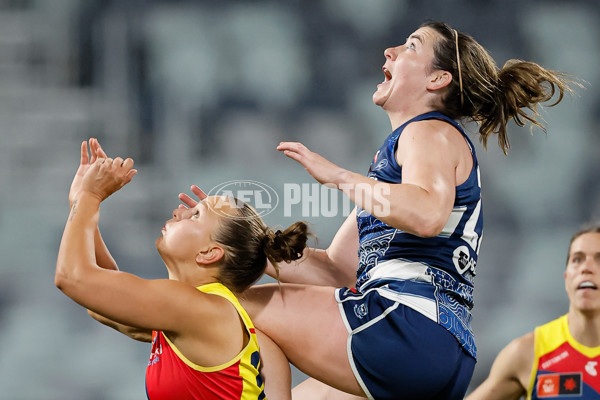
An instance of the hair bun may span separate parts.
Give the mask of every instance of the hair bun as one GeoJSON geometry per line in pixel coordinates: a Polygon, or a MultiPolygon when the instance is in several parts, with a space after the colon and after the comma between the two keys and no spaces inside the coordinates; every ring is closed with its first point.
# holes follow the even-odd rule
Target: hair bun
{"type": "Polygon", "coordinates": [[[264,247],[265,253],[271,262],[279,262],[283,261],[287,262],[296,260],[302,257],[303,252],[307,245],[308,231],[308,227],[306,223],[302,222],[296,222],[283,231],[279,230],[273,232],[270,228],[265,232],[264,247]]]}

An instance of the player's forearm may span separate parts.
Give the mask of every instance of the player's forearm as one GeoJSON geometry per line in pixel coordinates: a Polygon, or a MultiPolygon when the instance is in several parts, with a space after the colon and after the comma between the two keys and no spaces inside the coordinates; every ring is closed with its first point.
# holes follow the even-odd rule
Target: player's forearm
{"type": "Polygon", "coordinates": [[[97,321],[135,340],[145,342],[151,342],[152,332],[153,331],[140,328],[131,327],[114,321],[99,314],[93,311],[88,310],[88,314],[97,321]]]}
{"type": "MultiPolygon", "coordinates": [[[[332,286],[336,287],[345,286],[354,286],[355,282],[354,273],[348,274],[341,273],[348,266],[338,265],[329,255],[327,251],[322,249],[307,248],[303,257],[299,260],[289,263],[279,263],[279,281],[286,283],[296,283],[323,286],[332,286]],[[351,275],[349,277],[343,275],[351,275]]],[[[267,270],[267,274],[272,277],[277,279],[274,267],[269,263],[267,270]]]]}
{"type": "Polygon", "coordinates": [[[107,247],[102,238],[100,231],[98,227],[96,227],[94,235],[94,240],[95,256],[97,265],[103,269],[118,270],[118,266],[107,247]]]}
{"type": "Polygon", "coordinates": [[[73,203],[64,231],[59,250],[56,267],[55,280],[56,286],[66,294],[71,297],[71,290],[80,283],[85,281],[84,276],[86,272],[93,268],[97,268],[94,247],[94,234],[97,227],[99,215],[99,208],[100,200],[92,195],[84,193],[81,193],[73,203]]]}
{"type": "Polygon", "coordinates": [[[393,227],[415,235],[424,237],[435,236],[441,231],[447,221],[452,210],[452,203],[443,200],[441,196],[426,190],[416,185],[406,184],[393,184],[377,181],[356,173],[345,170],[336,186],[358,206],[385,223],[393,227]]]}

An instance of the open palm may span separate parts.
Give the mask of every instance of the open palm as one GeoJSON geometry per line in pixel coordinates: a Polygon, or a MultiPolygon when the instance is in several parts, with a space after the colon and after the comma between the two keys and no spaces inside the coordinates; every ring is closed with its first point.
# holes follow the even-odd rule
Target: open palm
{"type": "Polygon", "coordinates": [[[81,152],[80,163],[72,182],[69,193],[69,202],[72,206],[73,201],[80,190],[84,175],[99,156],[101,158],[107,158],[106,154],[101,147],[97,139],[91,137],[89,141],[90,151],[88,153],[88,145],[87,141],[83,141],[81,145],[81,152]]]}

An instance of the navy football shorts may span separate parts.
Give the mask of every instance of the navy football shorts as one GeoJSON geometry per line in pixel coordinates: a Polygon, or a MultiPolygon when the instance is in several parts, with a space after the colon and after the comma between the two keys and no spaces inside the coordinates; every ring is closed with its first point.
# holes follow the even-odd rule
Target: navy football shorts
{"type": "Polygon", "coordinates": [[[347,348],[349,360],[357,380],[369,399],[384,400],[392,400],[463,399],[472,376],[476,361],[461,346],[455,337],[443,327],[415,310],[398,302],[381,296],[376,287],[361,293],[354,289],[340,288],[335,293],[342,317],[349,333],[347,348]]]}

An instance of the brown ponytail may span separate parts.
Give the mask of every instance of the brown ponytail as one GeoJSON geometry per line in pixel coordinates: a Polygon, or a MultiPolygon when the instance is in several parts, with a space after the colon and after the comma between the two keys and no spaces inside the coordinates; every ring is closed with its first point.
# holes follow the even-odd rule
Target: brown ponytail
{"type": "Polygon", "coordinates": [[[308,235],[308,228],[306,223],[302,222],[296,222],[282,232],[281,230],[273,231],[269,227],[265,233],[265,241],[264,250],[268,260],[273,264],[278,276],[279,272],[278,263],[283,261],[288,262],[300,259],[306,246],[308,235]]]}
{"type": "Polygon", "coordinates": [[[466,118],[478,122],[480,138],[485,148],[491,134],[498,134],[498,143],[505,155],[510,147],[506,126],[511,119],[519,126],[523,126],[530,122],[532,129],[535,125],[545,130],[544,126],[539,120],[538,104],[550,101],[558,91],[558,99],[548,106],[555,106],[563,99],[565,92],[572,93],[571,84],[581,87],[582,85],[572,80],[564,73],[548,70],[535,63],[517,60],[508,60],[501,70],[486,50],[469,35],[457,32],[446,24],[441,22],[427,22],[421,26],[434,29],[442,37],[434,46],[434,57],[432,69],[449,71],[454,78],[442,100],[439,111],[454,119],[466,118]],[[459,85],[459,73],[456,42],[460,56],[460,72],[463,85],[461,102],[461,91],[459,85]]]}
{"type": "Polygon", "coordinates": [[[223,247],[224,253],[219,273],[219,281],[235,293],[241,293],[259,279],[264,273],[268,261],[272,262],[278,274],[277,263],[283,261],[291,261],[299,259],[307,245],[308,227],[305,222],[296,222],[283,231],[274,231],[266,226],[253,207],[237,199],[232,199],[226,203],[237,205],[229,208],[225,211],[217,210],[221,216],[219,227],[214,235],[213,239],[223,247]]]}

